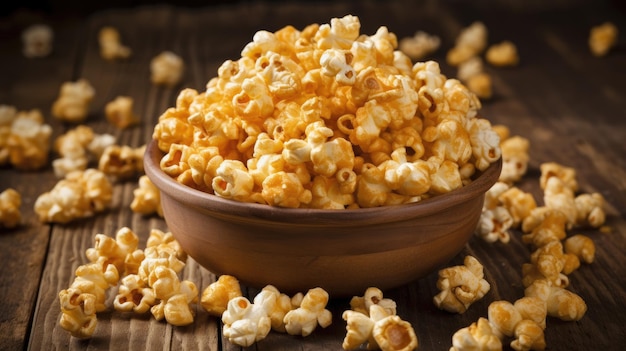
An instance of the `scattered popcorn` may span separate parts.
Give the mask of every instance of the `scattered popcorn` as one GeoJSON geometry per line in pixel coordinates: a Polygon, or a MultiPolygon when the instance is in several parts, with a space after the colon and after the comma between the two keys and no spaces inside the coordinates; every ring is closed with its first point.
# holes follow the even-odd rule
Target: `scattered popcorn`
{"type": "Polygon", "coordinates": [[[591,28],[589,37],[588,42],[589,47],[592,54],[597,57],[601,57],[607,55],[610,50],[617,44],[618,34],[618,29],[612,22],[606,22],[602,24],[591,28]]]}
{"type": "MultiPolygon", "coordinates": [[[[527,244],[531,244],[535,247],[541,247],[551,242],[563,240],[566,236],[567,217],[561,211],[548,209],[546,211],[542,211],[540,217],[537,219],[539,223],[531,228],[529,233],[522,235],[522,241],[527,244]]],[[[533,213],[537,213],[540,208],[537,208],[524,220],[526,229],[531,226],[528,223],[530,218],[534,220],[533,213]]]]}
{"type": "Polygon", "coordinates": [[[92,100],[95,95],[95,91],[87,79],[80,79],[75,82],[66,82],[62,84],[59,95],[52,105],[52,115],[61,121],[73,123],[79,123],[85,121],[89,112],[89,107],[92,100]]]}
{"type": "Polygon", "coordinates": [[[581,319],[585,314],[587,307],[583,299],[578,295],[564,288],[553,286],[546,280],[538,280],[525,289],[525,296],[530,297],[536,297],[546,302],[547,306],[547,315],[558,318],[564,321],[576,321],[581,319]]]}
{"type": "Polygon", "coordinates": [[[576,223],[577,215],[577,210],[574,192],[568,187],[564,181],[557,177],[550,177],[547,181],[544,190],[544,195],[543,199],[546,207],[562,212],[567,217],[567,227],[570,228],[576,223]]]}
{"type": "Polygon", "coordinates": [[[472,323],[470,326],[461,329],[454,333],[452,337],[452,346],[449,351],[473,351],[477,350],[484,351],[498,351],[502,350],[502,343],[500,339],[492,330],[490,323],[486,318],[480,317],[477,322],[472,323]]]}
{"type": "Polygon", "coordinates": [[[457,78],[463,82],[467,84],[469,80],[473,77],[484,72],[483,63],[483,59],[479,56],[473,56],[473,57],[459,64],[457,71],[457,78]]]}
{"type": "Polygon", "coordinates": [[[0,227],[9,228],[13,228],[19,225],[21,221],[21,213],[20,208],[22,201],[20,193],[14,189],[8,188],[0,193],[0,227]]]}
{"type": "Polygon", "coordinates": [[[118,288],[118,292],[114,301],[114,308],[116,311],[127,312],[133,312],[141,314],[146,313],[156,304],[156,298],[153,290],[149,287],[145,281],[140,278],[136,273],[123,277],[118,288]]]}
{"type": "Polygon", "coordinates": [[[160,192],[159,190],[146,175],[141,175],[138,181],[138,187],[132,191],[134,196],[132,201],[130,207],[133,212],[148,215],[155,213],[159,216],[163,218],[163,211],[160,198],[160,192]]]}
{"type": "Polygon", "coordinates": [[[124,129],[137,123],[139,119],[133,112],[133,105],[134,101],[131,97],[125,96],[119,96],[105,105],[105,114],[107,121],[116,127],[122,129],[124,129]]]}
{"type": "Polygon", "coordinates": [[[564,241],[564,249],[566,253],[572,254],[576,256],[581,260],[588,264],[593,262],[595,257],[595,245],[592,239],[587,236],[581,234],[577,234],[569,237],[564,241]]]}
{"type": "Polygon", "coordinates": [[[496,44],[494,44],[489,47],[486,52],[485,57],[488,63],[495,66],[514,66],[518,65],[519,61],[518,53],[515,44],[510,41],[506,40],[496,44]]]}
{"type": "Polygon", "coordinates": [[[54,36],[53,30],[49,26],[42,24],[36,24],[28,27],[22,32],[23,52],[24,56],[28,58],[46,57],[52,52],[54,36]]]}
{"type": "Polygon", "coordinates": [[[353,350],[359,348],[362,344],[367,343],[367,349],[374,349],[378,345],[372,333],[375,323],[376,322],[369,317],[369,312],[366,314],[352,310],[347,310],[343,312],[342,317],[346,322],[346,335],[342,343],[342,348],[345,350],[353,350]]]}
{"type": "Polygon", "coordinates": [[[125,59],[131,56],[131,49],[121,43],[120,39],[120,35],[117,29],[111,26],[105,26],[100,29],[98,37],[100,47],[100,51],[101,57],[107,60],[125,59]]]}
{"type": "Polygon", "coordinates": [[[270,318],[272,327],[272,330],[280,332],[286,332],[286,329],[284,317],[290,311],[300,306],[303,301],[298,301],[291,298],[287,295],[282,293],[275,287],[271,285],[267,285],[255,296],[253,304],[262,305],[270,318]]]}
{"type": "Polygon", "coordinates": [[[332,315],[330,311],[326,309],[326,305],[329,299],[328,293],[320,287],[311,289],[305,294],[299,307],[286,313],[284,317],[285,328],[287,333],[291,335],[296,335],[307,336],[313,332],[319,324],[324,329],[332,323],[332,315]]]}
{"type": "Polygon", "coordinates": [[[74,128],[59,136],[55,141],[53,146],[55,151],[60,157],[53,160],[52,163],[55,174],[58,178],[62,178],[72,171],[83,171],[87,169],[92,160],[99,159],[102,153],[98,148],[114,143],[114,136],[107,134],[95,134],[91,127],[84,125],[79,125],[74,128]]]}
{"type": "Polygon", "coordinates": [[[198,296],[198,290],[195,284],[189,280],[180,281],[176,270],[165,265],[157,264],[150,273],[148,277],[149,286],[153,289],[154,295],[159,303],[151,307],[150,311],[157,321],[164,319],[170,324],[176,326],[182,326],[191,324],[194,319],[194,311],[189,304],[197,302],[198,296]]]}
{"type": "Polygon", "coordinates": [[[605,199],[600,193],[593,193],[591,194],[581,194],[576,196],[574,200],[577,212],[576,224],[580,226],[589,226],[595,228],[601,227],[605,222],[606,215],[604,209],[605,199]]]}
{"type": "Polygon", "coordinates": [[[157,85],[174,86],[180,82],[184,69],[184,63],[181,57],[170,51],[164,51],[152,59],[150,64],[151,78],[151,82],[157,85]]]}
{"type": "Polygon", "coordinates": [[[223,329],[223,334],[230,342],[239,346],[246,347],[250,346],[254,343],[263,339],[267,336],[271,329],[271,320],[262,306],[253,304],[245,297],[239,296],[232,299],[228,302],[228,306],[226,310],[222,315],[223,329]]]}
{"type": "Polygon", "coordinates": [[[434,297],[433,301],[438,308],[454,313],[464,313],[472,303],[482,298],[490,290],[490,285],[484,278],[483,267],[477,259],[471,256],[466,256],[463,265],[445,268],[439,271],[439,278],[436,285],[441,292],[434,297]]]}
{"type": "Polygon", "coordinates": [[[565,166],[555,162],[545,162],[540,165],[541,176],[540,177],[540,187],[545,191],[548,182],[550,178],[555,177],[559,179],[563,182],[563,186],[567,187],[573,192],[578,192],[578,183],[576,177],[576,170],[573,168],[565,166]]]}
{"type": "Polygon", "coordinates": [[[107,175],[119,180],[128,179],[143,173],[143,158],[145,151],[145,145],[135,148],[128,146],[111,145],[105,149],[99,160],[98,169],[107,175]]]}
{"type": "Polygon", "coordinates": [[[88,169],[84,171],[74,171],[67,174],[65,178],[56,183],[52,190],[42,194],[35,200],[34,209],[41,222],[67,223],[76,219],[89,217],[108,208],[112,201],[112,185],[105,174],[95,169],[88,169]]]}
{"type": "Polygon", "coordinates": [[[140,258],[138,262],[133,262],[133,258],[138,257],[135,253],[137,250],[139,239],[135,233],[129,227],[123,227],[116,232],[115,239],[105,234],[96,234],[93,247],[86,250],[86,256],[91,262],[95,262],[102,257],[106,258],[107,264],[112,264],[116,267],[117,271],[124,276],[130,274],[136,274],[139,262],[143,260],[143,253],[138,254],[140,258]]]}
{"type": "Polygon", "coordinates": [[[204,92],[184,88],[179,94],[176,105],[163,113],[154,129],[153,138],[165,154],[160,165],[162,170],[182,184],[226,198],[284,207],[343,209],[380,206],[413,202],[451,191],[470,182],[476,171],[484,170],[500,157],[499,139],[488,121],[477,116],[481,101],[458,80],[445,78],[436,62],[418,62],[411,66],[409,58],[397,50],[397,38],[383,26],[373,36],[359,35],[360,23],[356,16],[331,19],[330,24],[309,27],[301,32],[289,26],[274,33],[260,30],[243,50],[241,60],[225,61],[218,70],[218,76],[209,81],[204,92]],[[286,31],[290,39],[285,41],[286,31]]]}
{"type": "Polygon", "coordinates": [[[203,308],[210,314],[216,316],[221,317],[224,312],[227,309],[229,301],[236,297],[243,296],[239,282],[235,277],[228,275],[221,275],[218,280],[210,284],[203,290],[200,301],[203,308]]]}
{"type": "Polygon", "coordinates": [[[389,316],[377,321],[374,325],[372,333],[375,340],[381,350],[386,351],[409,351],[417,349],[418,345],[418,340],[413,328],[409,322],[402,320],[398,315],[391,315],[389,316]]]}
{"type": "Polygon", "coordinates": [[[420,61],[438,49],[441,41],[439,37],[435,35],[431,35],[423,31],[417,31],[413,37],[402,38],[399,42],[399,50],[415,61],[420,61]]]}
{"type": "Polygon", "coordinates": [[[381,306],[388,314],[392,315],[396,315],[396,302],[388,298],[383,298],[383,294],[381,290],[375,287],[370,287],[365,290],[364,296],[354,296],[350,301],[350,305],[352,310],[358,312],[369,315],[370,307],[375,304],[381,306]]]}
{"type": "Polygon", "coordinates": [[[499,241],[503,243],[507,243],[511,240],[508,231],[513,225],[515,221],[507,209],[501,206],[498,206],[492,209],[487,209],[482,211],[475,233],[476,235],[487,242],[493,243],[494,242],[499,241]]]}
{"type": "Polygon", "coordinates": [[[0,105],[0,152],[0,165],[6,164],[10,164],[17,169],[22,170],[36,170],[41,168],[46,165],[49,157],[50,143],[50,138],[52,134],[52,129],[50,125],[44,123],[44,119],[40,111],[36,109],[28,111],[19,111],[12,106],[4,105],[0,105]]]}
{"type": "Polygon", "coordinates": [[[523,191],[516,187],[510,187],[499,196],[499,199],[503,206],[508,211],[511,216],[513,221],[512,226],[516,228],[520,226],[523,220],[531,214],[531,213],[537,206],[536,202],[532,194],[523,191]]]}
{"type": "Polygon", "coordinates": [[[512,184],[522,179],[522,177],[526,174],[529,160],[530,158],[528,153],[529,145],[529,140],[520,136],[510,136],[512,137],[501,138],[501,142],[500,146],[502,155],[503,164],[501,173],[499,180],[507,183],[512,184]]]}
{"type": "Polygon", "coordinates": [[[485,72],[481,72],[470,77],[465,83],[470,91],[474,93],[481,99],[486,100],[491,98],[493,94],[491,76],[485,72]]]}
{"type": "Polygon", "coordinates": [[[486,26],[481,21],[476,21],[467,27],[463,28],[457,37],[454,47],[449,50],[446,57],[446,62],[452,66],[456,66],[481,53],[487,46],[487,37],[488,35],[486,26]]]}

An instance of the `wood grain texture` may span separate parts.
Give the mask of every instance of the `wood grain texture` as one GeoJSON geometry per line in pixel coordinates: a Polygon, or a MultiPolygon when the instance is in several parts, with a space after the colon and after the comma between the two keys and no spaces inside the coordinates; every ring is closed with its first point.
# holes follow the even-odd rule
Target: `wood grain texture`
{"type": "MultiPolygon", "coordinates": [[[[329,19],[350,13],[360,16],[363,33],[372,34],[383,24],[401,38],[421,29],[441,36],[443,46],[432,58],[440,62],[443,73],[453,78],[457,70],[445,64],[445,53],[461,29],[477,19],[488,26],[490,44],[507,39],[517,44],[522,60],[517,68],[496,68],[485,65],[494,82],[495,98],[484,102],[480,113],[495,123],[506,124],[514,134],[529,138],[531,159],[527,175],[517,186],[543,200],[538,182],[540,164],[551,160],[575,168],[582,192],[599,192],[607,199],[607,232],[586,229],[574,232],[588,234],[597,246],[596,261],[570,274],[570,289],[584,298],[589,310],[579,322],[563,322],[549,317],[545,334],[549,350],[619,350],[626,341],[626,212],[626,99],[626,63],[623,37],[615,51],[603,59],[591,56],[587,46],[588,29],[609,19],[622,30],[626,30],[626,15],[615,1],[524,1],[422,2],[402,1],[322,2],[318,4],[287,2],[278,5],[258,1],[191,7],[147,6],[105,9],[80,17],[22,11],[0,20],[0,104],[11,104],[21,110],[40,108],[57,137],[73,126],[54,121],[49,110],[63,82],[86,77],[97,90],[86,123],[99,133],[112,133],[120,144],[138,146],[150,140],[154,124],[162,111],[173,105],[180,89],[187,86],[201,91],[225,59],[236,59],[258,29],[276,30],[288,24],[300,29],[311,23],[327,23],[329,19]],[[165,49],[181,54],[187,66],[182,84],[173,88],[156,87],[149,83],[149,60],[165,49]],[[54,54],[42,59],[25,59],[21,53],[20,32],[31,23],[49,23],[55,30],[54,54]],[[135,100],[135,112],[142,118],[138,126],[118,131],[104,119],[104,105],[119,95],[129,95],[135,100]],[[133,49],[133,56],[128,61],[108,62],[99,58],[97,32],[104,24],[117,27],[124,43],[133,49]]],[[[76,267],[86,262],[85,250],[92,246],[95,233],[113,234],[124,225],[136,231],[143,246],[151,228],[168,229],[163,219],[135,214],[129,210],[137,180],[115,183],[113,207],[104,214],[65,225],[49,225],[38,222],[32,207],[38,195],[51,189],[56,180],[51,167],[35,172],[22,172],[3,166],[0,170],[0,191],[12,186],[23,195],[23,224],[14,230],[0,230],[0,259],[4,267],[0,280],[0,350],[154,350],[241,350],[221,336],[221,322],[196,306],[196,321],[188,327],[173,327],[145,316],[108,311],[98,315],[98,326],[93,339],[76,340],[58,326],[59,313],[58,292],[71,284],[76,267]]],[[[511,232],[512,242],[488,244],[475,237],[448,265],[461,264],[465,255],[472,254],[482,263],[492,290],[465,313],[457,316],[437,309],[431,301],[436,292],[437,272],[413,283],[384,292],[398,303],[398,315],[413,324],[420,341],[420,350],[448,350],[453,332],[485,316],[490,302],[497,300],[513,301],[522,296],[521,265],[529,261],[530,248],[523,244],[518,231],[511,232]]],[[[305,338],[273,333],[249,349],[264,350],[340,350],[346,326],[340,315],[349,305],[347,299],[331,299],[334,324],[305,338]]],[[[216,277],[190,259],[183,274],[203,289],[216,277]]],[[[250,298],[259,291],[245,288],[250,298]]]]}

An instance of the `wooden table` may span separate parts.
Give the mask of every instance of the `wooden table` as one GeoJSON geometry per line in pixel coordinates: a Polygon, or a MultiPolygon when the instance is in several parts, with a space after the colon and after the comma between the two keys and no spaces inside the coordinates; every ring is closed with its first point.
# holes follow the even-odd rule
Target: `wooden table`
{"type": "MultiPolygon", "coordinates": [[[[86,124],[99,133],[111,133],[121,145],[139,146],[151,139],[152,129],[160,113],[173,104],[182,86],[202,90],[224,59],[238,59],[240,50],[259,29],[274,31],[290,23],[299,29],[310,23],[328,23],[329,19],[351,13],[360,17],[363,33],[371,34],[383,24],[401,38],[421,29],[441,37],[443,46],[431,57],[441,63],[443,73],[453,78],[456,69],[445,64],[445,55],[460,30],[475,20],[482,20],[488,28],[490,44],[509,39],[517,45],[521,56],[520,66],[505,69],[486,66],[493,79],[495,97],[483,103],[482,114],[493,122],[508,125],[513,133],[531,140],[529,172],[518,186],[542,199],[538,183],[540,163],[553,161],[575,168],[582,192],[599,192],[607,199],[607,233],[599,230],[576,230],[592,237],[597,249],[596,260],[571,274],[569,288],[585,299],[589,309],[579,322],[565,322],[548,317],[546,337],[549,350],[619,350],[626,342],[626,99],[626,45],[622,34],[619,46],[605,58],[592,57],[586,44],[591,27],[610,20],[626,33],[626,15],[617,1],[573,2],[449,2],[368,1],[360,2],[282,3],[245,2],[228,5],[197,7],[147,6],[107,9],[77,17],[77,13],[16,11],[0,19],[0,103],[12,105],[21,110],[40,108],[57,137],[72,127],[52,119],[50,109],[63,82],[86,77],[97,90],[86,124]],[[149,61],[164,49],[176,52],[185,60],[186,70],[182,84],[173,88],[156,87],[149,82],[149,61]],[[20,32],[32,23],[48,23],[54,30],[54,52],[48,58],[28,59],[21,54],[20,32]],[[115,129],[104,117],[104,105],[119,95],[129,95],[135,100],[135,112],[143,118],[138,126],[124,130],[115,129]],[[119,29],[123,43],[133,48],[132,59],[122,62],[106,62],[99,56],[97,34],[103,25],[111,25],[119,29]]],[[[129,208],[137,180],[115,183],[112,208],[101,215],[63,225],[40,223],[32,209],[36,197],[57,183],[51,165],[39,171],[25,172],[8,167],[0,168],[0,191],[12,186],[22,194],[22,224],[14,230],[2,230],[0,237],[0,350],[114,349],[217,350],[240,349],[221,337],[221,322],[196,306],[195,323],[185,327],[174,327],[149,317],[108,311],[98,315],[98,326],[91,340],[75,340],[57,324],[61,314],[57,294],[71,283],[76,266],[86,263],[85,250],[93,245],[93,236],[98,233],[112,235],[123,226],[131,227],[140,237],[143,246],[151,228],[168,229],[160,217],[135,214],[129,208]]],[[[475,237],[449,265],[461,264],[464,256],[471,253],[483,263],[491,291],[462,315],[451,314],[435,308],[431,298],[437,293],[435,272],[406,286],[384,292],[397,302],[399,315],[414,325],[422,350],[449,350],[453,333],[486,315],[488,304],[495,300],[514,301],[523,296],[521,265],[529,260],[530,249],[520,239],[521,232],[513,230],[511,242],[489,244],[475,237]]],[[[334,324],[305,338],[273,333],[249,349],[268,350],[339,350],[345,333],[341,312],[349,307],[346,299],[331,299],[334,324]]],[[[183,274],[204,289],[216,276],[189,260],[183,274]]],[[[257,290],[245,289],[251,297],[257,290]]]]}

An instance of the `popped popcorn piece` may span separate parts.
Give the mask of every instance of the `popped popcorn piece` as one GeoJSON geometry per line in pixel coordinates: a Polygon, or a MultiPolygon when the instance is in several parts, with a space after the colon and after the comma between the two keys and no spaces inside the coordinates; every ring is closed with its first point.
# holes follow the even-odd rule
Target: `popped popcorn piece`
{"type": "Polygon", "coordinates": [[[122,44],[120,38],[120,34],[118,30],[114,27],[110,26],[105,26],[100,29],[98,36],[98,38],[100,49],[100,56],[106,60],[125,59],[131,56],[132,52],[130,48],[122,44]]]}
{"type": "Polygon", "coordinates": [[[595,245],[592,239],[582,234],[579,234],[568,237],[564,242],[564,248],[565,252],[574,255],[583,261],[588,264],[593,262],[595,258],[595,245]]]}
{"type": "Polygon", "coordinates": [[[43,222],[67,223],[73,220],[93,216],[95,213],[102,212],[108,208],[112,201],[112,185],[105,174],[95,169],[88,169],[84,171],[74,171],[66,175],[66,177],[55,184],[53,189],[40,195],[36,200],[34,205],[34,209],[39,218],[43,222]]]}
{"type": "Polygon", "coordinates": [[[616,26],[611,22],[607,21],[600,25],[594,26],[591,28],[590,33],[588,40],[588,44],[591,52],[594,56],[599,57],[607,55],[612,48],[616,45],[618,37],[618,30],[616,26]]]}
{"type": "Polygon", "coordinates": [[[537,206],[536,202],[532,194],[523,191],[516,187],[510,187],[499,196],[499,199],[502,204],[509,212],[513,220],[512,227],[519,227],[527,216],[528,217],[537,206]]]}
{"type": "Polygon", "coordinates": [[[50,26],[43,24],[36,24],[30,26],[23,31],[21,36],[23,45],[23,53],[25,57],[30,58],[46,57],[53,51],[54,32],[50,26]]]}
{"type": "Polygon", "coordinates": [[[152,289],[148,285],[138,274],[129,274],[122,278],[121,283],[118,288],[118,292],[114,300],[114,308],[116,311],[129,312],[133,312],[142,314],[147,312],[155,305],[157,300],[152,289]]]}
{"type": "Polygon", "coordinates": [[[146,144],[135,148],[125,145],[121,146],[117,145],[111,145],[105,149],[98,163],[98,169],[107,175],[119,180],[122,179],[128,179],[139,174],[143,174],[143,157],[145,152],[146,144]]]}
{"type": "Polygon", "coordinates": [[[546,347],[546,343],[543,329],[536,323],[530,320],[521,320],[516,327],[513,340],[510,345],[512,349],[519,351],[540,350],[544,350],[546,347]]]}
{"type": "Polygon", "coordinates": [[[483,61],[480,56],[474,56],[458,65],[457,71],[457,78],[461,81],[467,84],[471,78],[479,74],[484,73],[483,61]]]}
{"type": "Polygon", "coordinates": [[[507,183],[512,184],[520,180],[526,174],[530,158],[528,153],[529,145],[529,140],[520,136],[510,136],[512,137],[501,138],[501,142],[500,146],[502,155],[503,164],[501,174],[499,180],[507,183]]]}
{"type": "Polygon", "coordinates": [[[147,215],[154,213],[163,218],[163,211],[160,198],[160,192],[159,190],[146,175],[141,175],[138,181],[138,188],[133,190],[133,199],[130,205],[131,210],[136,213],[147,215]]]}
{"type": "Polygon", "coordinates": [[[154,254],[154,257],[167,257],[171,256],[172,259],[169,266],[179,272],[187,259],[187,254],[182,248],[179,242],[173,236],[172,232],[166,232],[156,229],[151,229],[146,245],[146,254],[154,254]]]}
{"type": "Polygon", "coordinates": [[[590,194],[581,194],[576,196],[574,200],[577,212],[576,220],[576,224],[580,226],[589,226],[595,228],[599,228],[605,223],[606,215],[604,209],[604,205],[605,201],[603,196],[599,193],[594,193],[590,194]]]}
{"type": "Polygon", "coordinates": [[[69,130],[65,133],[59,136],[54,142],[54,150],[58,153],[60,157],[53,160],[52,164],[55,174],[58,178],[62,178],[72,171],[84,171],[87,167],[90,161],[89,157],[88,146],[95,138],[95,134],[91,127],[84,125],[80,125],[69,130]]]}
{"type": "Polygon", "coordinates": [[[583,299],[578,295],[564,288],[560,287],[552,286],[548,280],[537,280],[525,289],[525,296],[530,297],[537,297],[546,302],[547,310],[548,315],[554,317],[558,318],[564,321],[576,321],[581,319],[586,312],[587,307],[583,299]]]}
{"type": "Polygon", "coordinates": [[[502,205],[500,198],[501,194],[502,194],[510,188],[510,185],[504,182],[498,181],[488,190],[485,194],[485,199],[483,205],[483,210],[495,209],[497,207],[502,205]]]}
{"type": "Polygon", "coordinates": [[[484,278],[483,267],[477,259],[469,255],[465,257],[463,265],[456,266],[445,268],[439,271],[439,277],[437,283],[437,287],[441,292],[434,296],[433,301],[438,308],[454,313],[464,313],[472,303],[482,298],[490,290],[490,285],[484,278]]]}
{"type": "Polygon", "coordinates": [[[272,330],[280,332],[286,332],[286,328],[284,318],[288,312],[300,306],[302,302],[295,304],[289,296],[280,292],[277,288],[271,285],[266,285],[255,297],[253,303],[256,305],[260,305],[264,308],[271,320],[272,330]]]}
{"type": "Polygon", "coordinates": [[[116,98],[105,105],[105,114],[107,121],[116,127],[122,129],[124,129],[137,123],[139,120],[138,116],[134,114],[133,109],[134,99],[128,96],[117,96],[116,98]]]}
{"type": "Polygon", "coordinates": [[[570,228],[576,223],[577,215],[577,210],[575,200],[574,192],[568,187],[564,181],[557,177],[549,177],[547,180],[544,190],[544,203],[546,207],[562,212],[567,217],[567,227],[570,228]]]}
{"type": "Polygon", "coordinates": [[[61,121],[73,123],[79,123],[85,121],[88,115],[90,104],[95,94],[95,90],[87,79],[82,78],[74,82],[66,82],[62,84],[57,99],[53,102],[52,109],[52,115],[61,121]]]}
{"type": "Polygon", "coordinates": [[[156,265],[150,273],[148,277],[148,282],[154,293],[155,298],[159,300],[159,303],[151,307],[150,311],[157,321],[164,319],[170,324],[177,326],[182,326],[192,324],[194,317],[194,312],[190,305],[198,300],[198,290],[195,284],[187,280],[180,282],[177,271],[165,265],[156,265]]]}
{"type": "MultiPolygon", "coordinates": [[[[541,247],[551,242],[563,240],[566,236],[567,218],[563,212],[556,210],[548,209],[543,211],[537,225],[533,226],[530,233],[524,234],[522,236],[522,241],[527,244],[531,244],[535,247],[541,247]]],[[[531,211],[531,215],[524,220],[524,223],[528,223],[528,218],[534,219],[533,212],[537,212],[538,207],[535,211],[531,211]]],[[[531,226],[527,224],[526,229],[531,226]]]]}
{"type": "Polygon", "coordinates": [[[342,317],[346,322],[346,335],[342,343],[342,348],[345,350],[353,350],[359,348],[362,344],[367,343],[367,349],[373,349],[377,343],[373,336],[372,332],[376,322],[369,317],[369,312],[366,314],[352,310],[347,310],[342,313],[342,317]]]}
{"type": "Polygon", "coordinates": [[[396,315],[396,302],[391,299],[387,298],[383,298],[383,292],[379,288],[373,287],[368,287],[363,296],[353,296],[350,302],[351,309],[354,311],[369,315],[370,307],[373,305],[378,305],[384,309],[389,315],[396,315]]]}
{"type": "Polygon", "coordinates": [[[139,239],[137,235],[128,227],[122,227],[116,232],[115,239],[105,234],[96,234],[94,240],[94,246],[86,250],[86,256],[91,262],[95,262],[103,256],[106,260],[107,264],[114,264],[118,272],[124,276],[129,274],[133,274],[137,273],[137,268],[132,261],[133,253],[137,250],[139,239]]]}
{"type": "Polygon", "coordinates": [[[454,333],[452,337],[452,346],[449,351],[497,351],[502,350],[502,343],[500,339],[492,330],[490,323],[486,318],[480,317],[477,322],[473,322],[470,326],[461,329],[454,333]]]}
{"type": "Polygon", "coordinates": [[[492,65],[501,67],[506,66],[516,66],[519,62],[519,58],[517,48],[514,43],[508,40],[505,40],[497,44],[494,44],[489,47],[486,52],[485,57],[488,63],[492,65]]]}
{"type": "Polygon", "coordinates": [[[209,314],[220,317],[228,307],[229,301],[236,297],[242,296],[241,288],[238,280],[234,276],[226,275],[221,275],[218,280],[210,284],[203,290],[200,301],[201,305],[209,314]]]}
{"type": "Polygon", "coordinates": [[[507,301],[495,301],[490,304],[488,308],[488,320],[495,334],[502,340],[506,337],[515,337],[509,345],[515,350],[543,350],[546,346],[544,332],[545,324],[545,320],[547,312],[545,302],[537,298],[524,297],[513,304],[507,301]]]}
{"type": "Polygon", "coordinates": [[[578,183],[576,177],[576,171],[574,168],[568,167],[558,163],[554,162],[545,162],[540,165],[541,176],[539,182],[541,188],[545,191],[548,182],[550,178],[554,177],[558,178],[562,181],[564,186],[570,189],[574,193],[578,191],[578,183]]]}
{"type": "Polygon", "coordinates": [[[504,206],[498,206],[494,208],[483,210],[479,219],[475,233],[479,237],[487,242],[492,243],[498,241],[504,243],[508,243],[510,240],[510,235],[508,231],[514,225],[514,220],[509,211],[504,206]]]}
{"type": "Polygon", "coordinates": [[[481,99],[485,100],[490,99],[493,95],[493,85],[491,77],[488,73],[482,72],[471,76],[465,83],[470,91],[474,93],[481,99]]]}
{"type": "Polygon", "coordinates": [[[251,303],[247,298],[240,296],[232,299],[228,302],[228,306],[226,310],[222,315],[223,329],[223,335],[232,343],[243,347],[247,347],[265,338],[271,330],[271,320],[262,306],[251,303]]]}
{"type": "Polygon", "coordinates": [[[11,165],[17,169],[22,170],[34,170],[39,169],[46,165],[49,157],[50,143],[50,138],[52,134],[52,129],[50,125],[44,123],[44,119],[40,111],[36,109],[28,111],[18,111],[13,108],[9,107],[5,110],[7,120],[0,135],[8,137],[0,142],[0,146],[4,150],[0,150],[0,161],[4,161],[8,160],[11,165]]]}
{"type": "Polygon", "coordinates": [[[181,81],[184,70],[184,62],[181,57],[170,51],[163,51],[152,59],[150,63],[151,81],[153,84],[173,87],[181,81]]]}
{"type": "Polygon", "coordinates": [[[286,313],[284,319],[286,332],[291,335],[296,335],[307,336],[313,332],[319,324],[324,329],[332,323],[332,313],[326,308],[329,298],[328,293],[323,289],[318,287],[309,290],[304,296],[299,307],[286,313]]]}
{"type": "Polygon", "coordinates": [[[19,192],[12,188],[8,188],[0,193],[0,227],[9,228],[13,228],[19,225],[21,221],[21,214],[20,207],[22,202],[21,195],[19,192]]]}
{"type": "Polygon", "coordinates": [[[60,323],[61,327],[70,332],[74,337],[81,338],[87,338],[91,336],[95,330],[97,320],[96,313],[104,311],[106,307],[105,303],[106,299],[106,291],[117,283],[119,279],[119,275],[117,270],[113,264],[106,264],[106,257],[101,257],[95,262],[79,266],[76,270],[74,279],[70,287],[59,292],[59,297],[62,314],[60,318],[60,323]]]}
{"type": "Polygon", "coordinates": [[[402,320],[398,315],[391,315],[376,322],[373,328],[372,334],[380,349],[384,351],[408,351],[415,350],[418,346],[418,340],[412,326],[409,322],[402,320]]]}
{"type": "MultiPolygon", "coordinates": [[[[559,241],[552,241],[536,249],[531,255],[531,263],[522,265],[523,285],[526,287],[532,284],[536,279],[544,279],[550,281],[554,286],[566,287],[569,283],[568,278],[562,274],[565,268],[566,263],[572,264],[563,253],[563,244],[559,241]]],[[[567,267],[567,274],[579,267],[579,263],[575,262],[573,267],[567,267]]]]}
{"type": "Polygon", "coordinates": [[[486,26],[481,21],[476,21],[461,30],[455,41],[455,45],[448,52],[446,58],[447,63],[452,66],[456,66],[476,55],[480,54],[487,47],[487,38],[488,34],[486,26]]]}
{"type": "Polygon", "coordinates": [[[439,48],[441,41],[438,36],[429,34],[423,31],[417,31],[413,37],[408,37],[402,38],[399,42],[399,50],[415,61],[421,60],[434,52],[439,48]]]}

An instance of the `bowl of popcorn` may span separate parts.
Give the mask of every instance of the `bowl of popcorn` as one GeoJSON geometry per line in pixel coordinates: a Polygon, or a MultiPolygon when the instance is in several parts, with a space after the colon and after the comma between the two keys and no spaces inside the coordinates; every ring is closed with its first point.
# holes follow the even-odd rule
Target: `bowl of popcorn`
{"type": "Polygon", "coordinates": [[[288,26],[275,32],[259,31],[243,49],[239,60],[226,60],[201,92],[187,87],[180,92],[174,105],[161,114],[144,158],[146,174],[160,191],[165,223],[188,255],[213,273],[236,276],[243,284],[259,288],[270,284],[285,292],[300,292],[320,286],[334,296],[351,296],[373,285],[385,290],[422,278],[459,253],[472,235],[481,213],[485,192],[497,181],[501,168],[499,138],[488,120],[479,116],[480,100],[457,80],[444,77],[435,61],[414,63],[397,48],[397,37],[382,26],[372,35],[361,34],[358,17],[333,18],[329,24],[312,24],[301,30],[288,26]]]}

